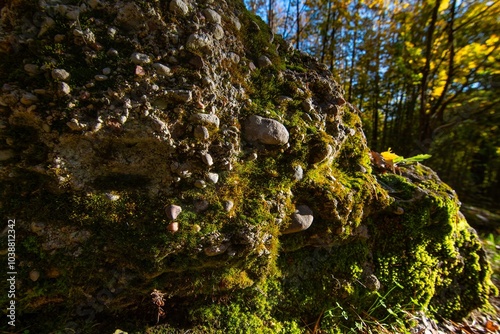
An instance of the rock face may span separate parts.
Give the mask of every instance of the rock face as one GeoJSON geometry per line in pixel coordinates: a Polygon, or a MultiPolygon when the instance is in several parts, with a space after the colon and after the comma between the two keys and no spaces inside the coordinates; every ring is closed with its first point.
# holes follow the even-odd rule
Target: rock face
{"type": "MultiPolygon", "coordinates": [[[[291,48],[237,0],[107,1],[17,1],[3,5],[0,23],[0,163],[1,215],[15,220],[17,288],[16,325],[34,332],[60,331],[87,328],[100,332],[113,332],[116,328],[144,333],[158,319],[164,332],[222,333],[241,332],[299,333],[305,331],[304,320],[314,322],[328,309],[318,325],[323,330],[342,327],[354,328],[341,311],[354,309],[361,315],[377,300],[374,291],[386,296],[385,305],[408,305],[417,309],[432,309],[441,316],[457,318],[486,303],[494,288],[489,280],[491,272],[478,238],[460,213],[456,194],[423,165],[400,166],[400,173],[379,173],[373,168],[358,114],[350,110],[330,72],[315,60],[291,48]]],[[[8,305],[7,294],[1,294],[2,305],[8,305]]]]}

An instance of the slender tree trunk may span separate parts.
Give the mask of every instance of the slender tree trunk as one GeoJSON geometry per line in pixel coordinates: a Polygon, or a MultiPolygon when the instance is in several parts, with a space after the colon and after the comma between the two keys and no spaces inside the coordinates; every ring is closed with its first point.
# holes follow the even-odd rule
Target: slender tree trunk
{"type": "Polygon", "coordinates": [[[355,72],[354,70],[355,64],[356,53],[357,43],[357,32],[358,34],[357,28],[354,32],[353,40],[352,42],[351,63],[350,67],[349,80],[348,94],[347,98],[349,102],[350,101],[352,97],[352,89],[355,72]]]}
{"type": "Polygon", "coordinates": [[[436,28],[436,24],[438,16],[438,10],[442,0],[436,0],[432,11],[431,18],[426,35],[425,64],[422,73],[420,92],[419,124],[419,134],[420,142],[423,143],[429,138],[429,123],[430,115],[427,109],[427,97],[428,79],[430,71],[430,66],[432,58],[432,54],[434,35],[436,28]]]}
{"type": "Polygon", "coordinates": [[[275,0],[268,0],[268,6],[267,17],[268,23],[270,27],[272,32],[276,31],[275,30],[275,15],[274,10],[275,0]]]}
{"type": "Polygon", "coordinates": [[[443,103],[447,92],[450,85],[454,78],[454,60],[455,56],[454,37],[454,26],[456,6],[456,0],[452,0],[450,7],[450,18],[448,24],[448,46],[449,56],[447,74],[447,79],[444,86],[443,90],[438,99],[434,105],[431,114],[435,116],[435,123],[433,127],[434,129],[443,123],[444,113],[447,103],[443,103]]]}
{"type": "Polygon", "coordinates": [[[330,29],[331,19],[331,0],[328,0],[327,13],[327,17],[325,25],[321,33],[321,43],[322,47],[320,59],[321,63],[324,63],[326,54],[327,46],[329,42],[328,39],[328,34],[330,29]]]}
{"type": "Polygon", "coordinates": [[[300,0],[296,0],[296,49],[300,50],[300,32],[301,28],[300,17],[300,0]]]}

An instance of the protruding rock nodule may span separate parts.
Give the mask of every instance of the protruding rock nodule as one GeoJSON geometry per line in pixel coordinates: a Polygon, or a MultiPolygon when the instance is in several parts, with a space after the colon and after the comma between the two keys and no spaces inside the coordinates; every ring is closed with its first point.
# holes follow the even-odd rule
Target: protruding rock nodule
{"type": "Polygon", "coordinates": [[[289,133],[285,126],[281,123],[275,120],[261,117],[256,115],[251,115],[246,121],[244,127],[246,139],[250,141],[257,141],[263,144],[276,145],[283,145],[288,143],[289,137],[289,133]]]}
{"type": "Polygon", "coordinates": [[[175,220],[179,215],[182,211],[182,209],[180,206],[171,204],[166,209],[166,211],[167,217],[172,220],[175,220]]]}
{"type": "Polygon", "coordinates": [[[297,209],[292,215],[292,221],[290,225],[281,233],[286,234],[300,232],[305,230],[310,227],[314,219],[313,215],[313,211],[306,205],[300,205],[295,209],[297,209]]]}

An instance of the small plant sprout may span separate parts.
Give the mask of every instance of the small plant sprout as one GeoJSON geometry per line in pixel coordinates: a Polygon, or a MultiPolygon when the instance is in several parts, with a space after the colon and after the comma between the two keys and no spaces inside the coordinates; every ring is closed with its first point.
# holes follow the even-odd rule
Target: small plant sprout
{"type": "Polygon", "coordinates": [[[153,304],[155,304],[157,308],[157,325],[159,322],[160,318],[164,317],[165,316],[165,312],[162,307],[163,305],[164,307],[164,297],[165,293],[163,293],[160,291],[156,289],[155,288],[151,294],[153,304]]]}
{"type": "Polygon", "coordinates": [[[373,151],[370,152],[370,158],[373,165],[382,172],[385,172],[389,170],[393,172],[393,173],[398,170],[398,166],[403,165],[407,165],[422,161],[427,159],[432,156],[428,154],[421,154],[407,158],[398,155],[393,152],[390,147],[388,150],[380,153],[373,151]]]}

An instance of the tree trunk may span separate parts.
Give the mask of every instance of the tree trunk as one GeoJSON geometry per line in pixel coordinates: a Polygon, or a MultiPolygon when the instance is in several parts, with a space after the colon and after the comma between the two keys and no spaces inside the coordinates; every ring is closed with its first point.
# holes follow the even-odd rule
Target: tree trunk
{"type": "Polygon", "coordinates": [[[422,143],[430,136],[429,125],[430,114],[427,111],[427,94],[428,78],[430,70],[430,66],[432,58],[433,38],[436,27],[436,25],[438,14],[438,10],[441,4],[441,0],[436,0],[434,7],[432,11],[431,21],[430,21],[426,36],[425,63],[424,67],[422,71],[422,78],[420,88],[420,97],[419,120],[419,138],[422,143]]]}

